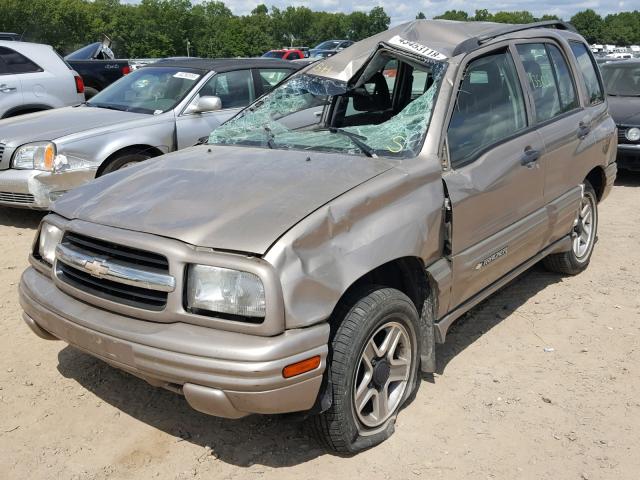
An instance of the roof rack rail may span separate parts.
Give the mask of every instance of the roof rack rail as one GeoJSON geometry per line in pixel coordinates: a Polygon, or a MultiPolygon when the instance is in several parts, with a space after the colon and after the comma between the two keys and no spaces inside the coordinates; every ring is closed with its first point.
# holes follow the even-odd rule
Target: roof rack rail
{"type": "Polygon", "coordinates": [[[478,48],[483,44],[500,36],[536,28],[554,28],[560,30],[565,30],[577,32],[574,26],[567,22],[560,20],[549,20],[526,24],[506,25],[502,28],[498,28],[490,33],[483,35],[471,38],[458,45],[453,53],[453,56],[463,53],[467,53],[478,48]]]}

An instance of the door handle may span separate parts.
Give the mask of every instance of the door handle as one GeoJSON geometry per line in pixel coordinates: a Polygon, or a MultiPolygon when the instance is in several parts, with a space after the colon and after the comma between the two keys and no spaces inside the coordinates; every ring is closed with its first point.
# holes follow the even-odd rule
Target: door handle
{"type": "Polygon", "coordinates": [[[521,158],[521,165],[526,166],[529,168],[532,168],[534,163],[539,159],[540,155],[539,151],[529,146],[528,145],[525,149],[523,154],[521,158]]]}
{"type": "Polygon", "coordinates": [[[10,93],[17,90],[18,89],[14,87],[10,87],[6,84],[2,84],[1,86],[0,84],[0,92],[3,93],[10,93]]]}
{"type": "Polygon", "coordinates": [[[580,122],[578,126],[578,138],[581,139],[585,138],[590,132],[591,130],[590,126],[583,122],[580,122]]]}

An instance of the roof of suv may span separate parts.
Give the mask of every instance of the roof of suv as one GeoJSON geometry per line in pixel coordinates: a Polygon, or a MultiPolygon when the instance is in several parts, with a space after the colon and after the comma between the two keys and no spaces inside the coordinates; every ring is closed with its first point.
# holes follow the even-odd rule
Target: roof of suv
{"type": "Polygon", "coordinates": [[[212,71],[221,72],[253,68],[284,68],[292,70],[300,69],[300,65],[292,64],[291,62],[270,58],[223,58],[217,59],[195,58],[188,58],[186,59],[171,59],[163,60],[147,65],[141,68],[147,68],[155,66],[172,67],[196,69],[203,71],[212,71]]]}
{"type": "Polygon", "coordinates": [[[347,81],[370,56],[372,51],[381,43],[398,45],[398,40],[413,45],[408,51],[426,50],[445,59],[473,51],[499,36],[517,37],[519,32],[534,29],[552,29],[556,32],[578,36],[570,31],[574,29],[570,24],[560,21],[548,21],[529,24],[508,24],[489,22],[466,22],[443,20],[415,20],[395,27],[363,40],[317,64],[310,72],[322,76],[347,81]]]}

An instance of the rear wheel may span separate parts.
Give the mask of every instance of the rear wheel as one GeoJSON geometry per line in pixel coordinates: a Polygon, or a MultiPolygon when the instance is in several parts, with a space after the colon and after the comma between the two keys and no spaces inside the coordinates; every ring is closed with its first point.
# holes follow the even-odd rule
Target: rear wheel
{"type": "Polygon", "coordinates": [[[544,264],[547,269],[555,272],[573,275],[577,274],[587,268],[591,258],[597,237],[598,218],[597,199],[596,193],[589,182],[585,182],[583,198],[571,233],[572,243],[572,247],[570,251],[550,255],[544,259],[544,264]]]}
{"type": "Polygon", "coordinates": [[[330,449],[340,453],[355,453],[385,441],[393,433],[395,420],[399,410],[416,388],[419,357],[417,337],[418,313],[412,301],[400,291],[389,288],[368,288],[338,310],[342,315],[342,320],[336,330],[331,342],[331,358],[328,372],[333,394],[332,406],[325,412],[312,418],[314,429],[321,442],[330,449]]]}
{"type": "Polygon", "coordinates": [[[109,161],[109,162],[101,172],[100,176],[122,169],[127,168],[147,159],[151,158],[150,156],[145,154],[139,153],[126,153],[124,154],[109,161]]]}

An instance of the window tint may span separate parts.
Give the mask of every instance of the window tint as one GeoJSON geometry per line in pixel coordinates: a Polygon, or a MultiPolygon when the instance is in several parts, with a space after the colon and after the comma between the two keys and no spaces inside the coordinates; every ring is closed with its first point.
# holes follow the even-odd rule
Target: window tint
{"type": "Polygon", "coordinates": [[[451,161],[454,167],[467,163],[483,150],[488,147],[510,137],[527,126],[525,106],[522,92],[512,57],[507,51],[499,53],[495,53],[472,61],[467,67],[464,78],[461,84],[448,131],[448,142],[451,161]]]}
{"type": "Polygon", "coordinates": [[[300,58],[299,54],[296,52],[290,52],[287,58],[289,60],[295,60],[300,58]]]}
{"type": "Polygon", "coordinates": [[[7,67],[1,57],[0,59],[0,75],[4,75],[9,73],[7,67]]]}
{"type": "Polygon", "coordinates": [[[41,68],[30,60],[19,53],[11,49],[3,47],[0,47],[0,56],[5,62],[10,73],[29,73],[42,71],[41,68]]]}
{"type": "Polygon", "coordinates": [[[218,96],[221,100],[223,109],[243,107],[246,106],[254,100],[254,95],[252,77],[250,70],[240,70],[221,73],[218,74],[208,81],[200,91],[200,96],[218,96]]]}
{"type": "Polygon", "coordinates": [[[287,77],[291,72],[290,70],[282,69],[259,69],[259,78],[261,82],[263,94],[270,91],[279,83],[287,77]]]}
{"type": "Polygon", "coordinates": [[[523,64],[534,99],[536,111],[536,117],[539,123],[550,119],[575,107],[575,95],[567,67],[561,54],[555,47],[541,43],[534,44],[520,44],[516,46],[523,64]],[[555,57],[551,52],[551,47],[555,48],[555,57]],[[561,66],[561,71],[557,67],[558,62],[561,66]]]}
{"type": "Polygon", "coordinates": [[[587,92],[589,96],[590,104],[593,105],[602,102],[604,98],[603,90],[598,77],[594,61],[591,54],[587,49],[584,44],[576,42],[570,42],[571,48],[576,58],[584,80],[586,85],[587,92]]]}

